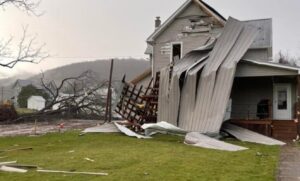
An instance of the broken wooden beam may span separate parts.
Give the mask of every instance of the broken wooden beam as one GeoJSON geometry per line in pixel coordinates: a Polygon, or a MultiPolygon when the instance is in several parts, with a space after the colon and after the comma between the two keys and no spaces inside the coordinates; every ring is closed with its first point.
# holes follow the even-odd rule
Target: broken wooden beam
{"type": "Polygon", "coordinates": [[[46,173],[57,173],[72,174],[78,174],[91,175],[106,176],[108,175],[108,173],[92,172],[77,172],[65,171],[49,170],[37,170],[37,172],[46,173]]]}
{"type": "Polygon", "coordinates": [[[10,149],[4,150],[0,150],[0,152],[8,152],[19,151],[32,150],[34,149],[31,147],[25,147],[27,148],[22,148],[10,149]]]}

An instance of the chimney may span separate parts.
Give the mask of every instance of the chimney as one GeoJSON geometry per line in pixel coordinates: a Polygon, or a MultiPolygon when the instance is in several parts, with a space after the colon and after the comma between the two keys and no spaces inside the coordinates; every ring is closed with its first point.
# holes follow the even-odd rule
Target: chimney
{"type": "Polygon", "coordinates": [[[156,16],[155,25],[155,29],[156,29],[161,25],[161,21],[159,15],[157,18],[156,16]]]}

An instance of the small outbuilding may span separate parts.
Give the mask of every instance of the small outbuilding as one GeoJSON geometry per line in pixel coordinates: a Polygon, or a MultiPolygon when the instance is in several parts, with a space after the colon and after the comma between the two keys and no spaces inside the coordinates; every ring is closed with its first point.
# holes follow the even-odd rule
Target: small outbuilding
{"type": "Polygon", "coordinates": [[[41,109],[45,108],[45,106],[46,100],[41,96],[30,96],[32,97],[28,98],[27,103],[27,107],[28,109],[37,110],[43,110],[41,109]]]}

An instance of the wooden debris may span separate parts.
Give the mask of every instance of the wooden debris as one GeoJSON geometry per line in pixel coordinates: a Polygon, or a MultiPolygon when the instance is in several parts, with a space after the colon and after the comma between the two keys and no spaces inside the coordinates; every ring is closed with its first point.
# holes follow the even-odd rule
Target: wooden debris
{"type": "Polygon", "coordinates": [[[0,152],[7,152],[20,151],[33,150],[33,148],[32,147],[28,147],[26,148],[22,148],[10,149],[4,150],[0,150],[0,152]]]}
{"type": "Polygon", "coordinates": [[[21,169],[17,168],[6,166],[5,165],[0,167],[0,171],[9,172],[26,173],[28,171],[24,169],[21,169]]]}
{"type": "Polygon", "coordinates": [[[91,162],[95,162],[95,160],[88,158],[83,158],[86,160],[91,162]]]}
{"type": "Polygon", "coordinates": [[[9,167],[18,168],[34,169],[38,168],[38,166],[36,165],[29,165],[15,164],[8,164],[9,167]]]}
{"type": "Polygon", "coordinates": [[[130,122],[130,126],[127,126],[134,131],[138,132],[142,130],[141,125],[148,123],[156,123],[157,121],[158,100],[159,80],[160,76],[158,72],[155,79],[151,79],[147,88],[142,87],[137,87],[137,85],[133,85],[125,81],[125,78],[123,78],[124,87],[122,91],[121,97],[116,109],[116,112],[121,115],[123,119],[130,122]]]}
{"type": "Polygon", "coordinates": [[[37,172],[46,173],[57,173],[72,174],[78,174],[91,175],[106,176],[108,175],[108,173],[104,173],[96,172],[98,173],[94,172],[78,172],[64,171],[48,170],[37,170],[37,172]]]}

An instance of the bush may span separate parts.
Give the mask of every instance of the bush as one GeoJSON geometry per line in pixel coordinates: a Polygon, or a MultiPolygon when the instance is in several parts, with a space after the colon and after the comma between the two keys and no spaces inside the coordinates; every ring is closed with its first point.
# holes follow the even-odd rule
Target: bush
{"type": "Polygon", "coordinates": [[[22,89],[18,96],[18,103],[20,108],[27,108],[27,102],[28,98],[30,98],[32,96],[41,96],[46,100],[48,100],[49,96],[44,90],[38,89],[32,85],[28,85],[28,86],[22,88],[22,89]]]}

